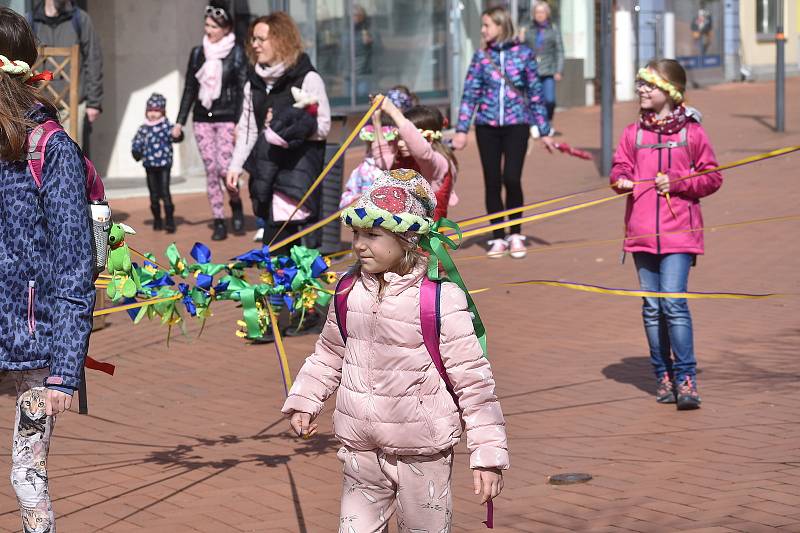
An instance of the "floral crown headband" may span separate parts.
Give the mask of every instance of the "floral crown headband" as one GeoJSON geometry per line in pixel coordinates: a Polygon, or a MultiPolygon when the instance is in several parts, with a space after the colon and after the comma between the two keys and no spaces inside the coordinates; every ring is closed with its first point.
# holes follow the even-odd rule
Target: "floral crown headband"
{"type": "MultiPolygon", "coordinates": [[[[362,141],[369,142],[374,142],[376,139],[374,126],[370,124],[362,128],[359,133],[359,137],[362,141]]],[[[388,142],[394,141],[398,135],[398,128],[391,126],[382,126],[381,131],[383,138],[388,142]]]]}
{"type": "Polygon", "coordinates": [[[683,93],[677,89],[674,85],[665,79],[654,70],[645,67],[640,69],[637,74],[637,79],[651,84],[667,93],[675,103],[681,103],[684,99],[683,93]]]}
{"type": "Polygon", "coordinates": [[[417,129],[423,137],[430,142],[437,140],[441,140],[443,137],[442,131],[436,130],[429,130],[417,129]]]}
{"type": "Polygon", "coordinates": [[[49,71],[44,71],[38,75],[34,75],[29,64],[20,60],[15,61],[8,59],[5,55],[0,55],[0,71],[5,72],[10,75],[15,76],[19,76],[24,78],[24,83],[28,85],[33,85],[41,81],[48,81],[53,79],[53,74],[49,71]]]}

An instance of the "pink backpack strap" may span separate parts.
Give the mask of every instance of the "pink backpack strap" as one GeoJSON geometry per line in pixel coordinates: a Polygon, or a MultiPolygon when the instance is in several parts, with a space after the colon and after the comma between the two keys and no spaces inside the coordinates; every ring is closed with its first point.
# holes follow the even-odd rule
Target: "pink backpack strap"
{"type": "Polygon", "coordinates": [[[48,120],[32,129],[28,137],[28,150],[26,158],[34,181],[40,189],[42,186],[42,173],[44,161],[45,150],[47,143],[54,133],[63,129],[58,123],[52,120],[48,120]]]}
{"type": "Polygon", "coordinates": [[[420,290],[420,318],[423,341],[439,374],[458,407],[458,400],[441,357],[440,346],[440,334],[441,314],[440,310],[441,288],[441,283],[429,279],[424,277],[420,290]]]}
{"type": "Polygon", "coordinates": [[[334,309],[338,326],[344,343],[346,343],[347,339],[347,300],[350,292],[357,278],[351,274],[346,274],[340,278],[335,288],[334,303],[334,309]]]}

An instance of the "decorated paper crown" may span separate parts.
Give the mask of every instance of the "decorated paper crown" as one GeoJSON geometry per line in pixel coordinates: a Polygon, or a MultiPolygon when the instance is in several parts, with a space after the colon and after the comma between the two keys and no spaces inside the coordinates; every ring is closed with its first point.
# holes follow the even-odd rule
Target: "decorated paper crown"
{"type": "Polygon", "coordinates": [[[367,228],[381,227],[389,231],[397,233],[413,232],[423,235],[429,232],[433,223],[433,216],[436,205],[436,198],[426,179],[412,169],[398,169],[384,172],[361,197],[354,206],[347,208],[342,214],[342,219],[345,224],[352,227],[367,228]]]}
{"type": "Polygon", "coordinates": [[[676,104],[680,104],[684,99],[684,95],[671,83],[654,70],[646,67],[638,70],[637,79],[651,84],[667,93],[676,104]]]}

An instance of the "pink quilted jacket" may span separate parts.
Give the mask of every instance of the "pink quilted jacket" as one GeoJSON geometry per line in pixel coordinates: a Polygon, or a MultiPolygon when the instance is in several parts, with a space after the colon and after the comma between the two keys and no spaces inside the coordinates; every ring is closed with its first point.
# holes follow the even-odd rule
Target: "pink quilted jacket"
{"type": "MultiPolygon", "coordinates": [[[[458,410],[423,343],[419,314],[419,291],[427,266],[424,262],[407,275],[385,274],[386,286],[383,297],[379,299],[379,282],[376,276],[363,272],[348,297],[347,325],[348,337],[345,347],[337,324],[333,304],[313,355],[307,358],[281,411],[288,416],[297,411],[310,413],[314,417],[318,416],[326,399],[338,389],[334,418],[334,433],[342,443],[356,450],[381,449],[388,453],[402,455],[431,455],[457,445],[463,431],[458,410]]],[[[509,463],[504,419],[495,391],[495,384],[489,362],[483,355],[474,330],[463,291],[453,283],[445,282],[441,291],[441,356],[459,400],[465,424],[471,468],[482,467],[508,469],[509,463]]]]}

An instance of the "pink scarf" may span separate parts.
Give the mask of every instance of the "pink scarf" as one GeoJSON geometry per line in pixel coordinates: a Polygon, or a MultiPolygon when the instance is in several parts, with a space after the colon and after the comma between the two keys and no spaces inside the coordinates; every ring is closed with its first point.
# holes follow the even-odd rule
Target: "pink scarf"
{"type": "Polygon", "coordinates": [[[195,75],[200,84],[199,97],[200,103],[207,109],[211,108],[214,100],[218,99],[221,95],[222,83],[222,61],[231,51],[235,44],[235,34],[229,33],[216,43],[212,43],[206,35],[203,39],[203,47],[205,62],[195,75]]]}
{"type": "Polygon", "coordinates": [[[273,66],[258,64],[254,66],[256,72],[264,81],[270,90],[277,80],[281,78],[284,74],[286,69],[283,63],[279,63],[273,66]]]}

